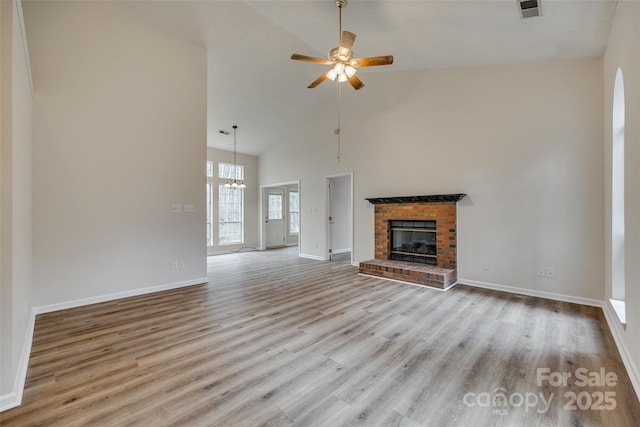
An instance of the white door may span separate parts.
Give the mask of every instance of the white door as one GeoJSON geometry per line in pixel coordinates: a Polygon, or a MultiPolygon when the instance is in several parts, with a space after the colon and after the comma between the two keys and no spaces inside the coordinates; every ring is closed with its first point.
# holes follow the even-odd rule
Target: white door
{"type": "Polygon", "coordinates": [[[266,207],[265,211],[266,245],[264,245],[268,248],[285,246],[285,229],[284,206],[284,189],[270,188],[266,190],[266,207]]]}
{"type": "Polygon", "coordinates": [[[327,232],[328,254],[328,259],[332,261],[337,254],[344,254],[351,252],[352,244],[352,212],[351,175],[342,175],[327,178],[327,203],[328,223],[327,232]]]}

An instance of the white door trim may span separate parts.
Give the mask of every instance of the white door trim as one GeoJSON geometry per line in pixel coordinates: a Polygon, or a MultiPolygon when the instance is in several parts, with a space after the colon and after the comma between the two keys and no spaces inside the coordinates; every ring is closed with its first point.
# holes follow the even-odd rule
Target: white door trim
{"type": "MultiPolygon", "coordinates": [[[[302,206],[302,199],[303,195],[302,191],[301,180],[294,180],[292,181],[288,181],[262,185],[260,186],[259,199],[259,207],[260,213],[259,217],[260,223],[259,231],[260,235],[260,240],[258,250],[266,250],[266,229],[264,219],[266,215],[265,208],[265,191],[269,188],[280,188],[292,185],[297,185],[300,199],[300,203],[302,206]]],[[[300,231],[298,235],[298,255],[300,255],[300,251],[302,239],[302,215],[300,215],[300,231]]],[[[287,231],[285,230],[285,235],[287,231]]]]}

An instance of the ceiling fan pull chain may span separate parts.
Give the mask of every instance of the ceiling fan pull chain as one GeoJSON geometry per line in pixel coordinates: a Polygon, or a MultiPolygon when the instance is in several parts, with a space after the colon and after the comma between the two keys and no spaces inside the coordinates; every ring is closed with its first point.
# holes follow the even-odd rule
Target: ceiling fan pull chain
{"type": "Polygon", "coordinates": [[[336,79],[337,93],[337,127],[335,131],[337,138],[337,162],[340,163],[341,161],[341,135],[340,137],[341,129],[341,123],[340,118],[341,114],[340,110],[341,92],[341,84],[336,79]]]}

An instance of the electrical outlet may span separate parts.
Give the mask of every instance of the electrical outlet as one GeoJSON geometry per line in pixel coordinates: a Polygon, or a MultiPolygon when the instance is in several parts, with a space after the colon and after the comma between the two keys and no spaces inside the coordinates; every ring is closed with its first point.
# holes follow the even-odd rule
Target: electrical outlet
{"type": "Polygon", "coordinates": [[[482,269],[485,270],[489,270],[489,262],[487,261],[483,261],[482,264],[482,269]]]}
{"type": "Polygon", "coordinates": [[[549,278],[555,278],[555,269],[551,267],[546,269],[546,277],[549,278]]]}
{"type": "Polygon", "coordinates": [[[177,261],[176,261],[172,263],[172,269],[173,271],[177,271],[179,267],[179,265],[177,261]]]}
{"type": "Polygon", "coordinates": [[[545,268],[543,267],[538,267],[537,277],[545,277],[545,268]]]}

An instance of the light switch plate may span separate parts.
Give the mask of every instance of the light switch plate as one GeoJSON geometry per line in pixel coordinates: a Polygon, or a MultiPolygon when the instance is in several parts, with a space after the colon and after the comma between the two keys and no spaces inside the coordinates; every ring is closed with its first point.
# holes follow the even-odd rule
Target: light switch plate
{"type": "Polygon", "coordinates": [[[196,210],[195,205],[191,204],[185,204],[184,207],[184,212],[187,213],[194,213],[196,210]]]}
{"type": "Polygon", "coordinates": [[[182,211],[182,206],[183,205],[174,203],[174,204],[171,205],[171,212],[174,213],[181,213],[182,211]]]}

